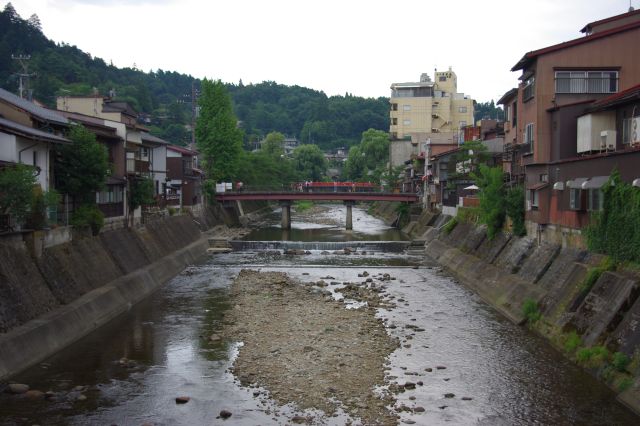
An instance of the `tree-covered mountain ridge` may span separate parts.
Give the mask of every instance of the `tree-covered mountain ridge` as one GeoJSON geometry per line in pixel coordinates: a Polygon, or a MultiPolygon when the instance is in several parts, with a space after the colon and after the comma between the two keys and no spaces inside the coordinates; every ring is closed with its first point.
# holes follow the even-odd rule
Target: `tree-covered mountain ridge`
{"type": "MultiPolygon", "coordinates": [[[[186,144],[190,138],[192,88],[199,92],[201,80],[192,76],[160,69],[146,72],[134,67],[119,68],[72,45],[54,42],[45,36],[39,19],[36,14],[27,19],[20,17],[10,2],[0,13],[0,87],[18,93],[19,73],[34,75],[28,79],[28,88],[33,98],[50,107],[55,107],[56,96],[85,95],[114,93],[117,99],[129,102],[147,121],[153,133],[173,143],[186,144]],[[22,61],[13,58],[20,56],[30,58],[22,61]]],[[[244,85],[241,80],[236,84],[226,84],[232,98],[235,112],[243,130],[247,148],[253,141],[260,140],[274,130],[307,143],[314,143],[326,150],[341,146],[350,146],[359,142],[363,131],[373,128],[387,131],[389,127],[388,98],[366,98],[350,95],[329,97],[322,91],[296,86],[289,86],[270,81],[244,85]]]]}

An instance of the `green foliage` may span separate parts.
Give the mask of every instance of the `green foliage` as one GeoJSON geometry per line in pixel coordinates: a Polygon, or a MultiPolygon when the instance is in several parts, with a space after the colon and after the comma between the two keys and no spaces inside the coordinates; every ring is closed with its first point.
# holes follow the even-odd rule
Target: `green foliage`
{"type": "Polygon", "coordinates": [[[505,191],[503,181],[503,173],[501,167],[495,167],[491,168],[483,164],[480,164],[478,174],[474,176],[479,187],[480,211],[479,218],[481,222],[487,225],[487,236],[491,241],[502,228],[506,214],[506,202],[505,191]]]}
{"type": "Polygon", "coordinates": [[[564,348],[565,352],[569,354],[573,354],[582,344],[581,338],[575,331],[571,331],[567,337],[564,343],[564,348]]]}
{"type": "Polygon", "coordinates": [[[196,137],[198,146],[207,176],[216,182],[233,181],[238,175],[240,158],[242,154],[242,132],[237,127],[237,120],[233,112],[229,95],[224,85],[219,81],[212,81],[205,79],[202,83],[201,95],[199,99],[199,104],[201,108],[196,127],[196,137]]]}
{"type": "Polygon", "coordinates": [[[460,147],[460,149],[449,163],[449,181],[455,181],[461,179],[468,179],[478,174],[480,165],[486,164],[491,157],[491,156],[486,147],[481,141],[477,140],[478,141],[465,141],[460,147]],[[462,167],[457,171],[456,166],[462,167]]]}
{"type": "Polygon", "coordinates": [[[293,158],[296,169],[300,174],[301,178],[316,181],[321,181],[327,169],[327,163],[323,153],[317,145],[301,145],[296,148],[293,153],[293,158]]]}
{"type": "Polygon", "coordinates": [[[611,365],[617,370],[617,371],[622,372],[626,371],[626,369],[630,362],[630,358],[625,354],[620,352],[615,352],[612,357],[611,365]]]}
{"type": "Polygon", "coordinates": [[[396,206],[395,210],[398,215],[398,221],[397,226],[400,228],[409,222],[410,207],[408,203],[400,203],[396,206]]]}
{"type": "Polygon", "coordinates": [[[634,381],[635,380],[631,377],[626,376],[628,377],[624,377],[618,382],[617,387],[619,393],[623,392],[628,389],[633,385],[634,381]]]}
{"type": "Polygon", "coordinates": [[[460,221],[465,222],[471,224],[476,224],[479,220],[480,210],[476,207],[458,207],[456,218],[460,221]]]}
{"type": "Polygon", "coordinates": [[[294,205],[297,212],[301,212],[309,209],[313,207],[314,206],[314,202],[313,201],[305,200],[299,200],[301,201],[296,201],[294,205]]]}
{"type": "Polygon", "coordinates": [[[153,204],[155,202],[154,197],[154,188],[153,181],[147,178],[132,181],[129,190],[129,209],[132,213],[136,209],[141,206],[153,204]]]}
{"type": "Polygon", "coordinates": [[[579,350],[576,355],[576,359],[579,363],[588,368],[599,368],[605,365],[608,361],[610,356],[609,352],[606,347],[602,346],[596,346],[588,348],[583,348],[579,350]]]}
{"type": "Polygon", "coordinates": [[[457,225],[458,223],[458,219],[457,217],[453,217],[442,227],[443,231],[447,234],[450,234],[457,225]]]}
{"type": "Polygon", "coordinates": [[[73,196],[75,201],[83,204],[93,202],[95,192],[103,189],[105,184],[109,168],[107,151],[105,147],[97,142],[95,134],[90,132],[82,126],[78,125],[72,128],[68,138],[73,142],[68,145],[61,145],[58,149],[58,153],[56,166],[57,188],[62,192],[73,196]]]}
{"type": "Polygon", "coordinates": [[[299,180],[294,160],[277,156],[272,156],[265,152],[259,151],[257,152],[243,153],[240,159],[240,171],[239,178],[248,188],[257,189],[288,189],[290,184],[299,180]]]}
{"type": "Polygon", "coordinates": [[[619,172],[615,170],[612,174],[608,183],[603,186],[603,193],[604,197],[603,208],[602,212],[593,212],[591,216],[591,223],[586,232],[588,245],[590,250],[611,256],[616,262],[631,261],[640,261],[640,190],[627,183],[623,182],[620,178],[619,172]]]}
{"type": "Polygon", "coordinates": [[[616,269],[616,265],[610,257],[606,257],[601,260],[598,266],[593,267],[588,270],[586,275],[581,284],[581,291],[584,293],[588,293],[598,280],[603,273],[607,271],[611,271],[616,269]]]}
{"type": "Polygon", "coordinates": [[[285,137],[282,133],[278,132],[270,132],[266,137],[262,144],[261,151],[266,155],[276,158],[278,158],[282,155],[284,155],[284,150],[283,146],[285,137]]]}
{"type": "Polygon", "coordinates": [[[540,319],[542,315],[539,309],[538,303],[532,299],[526,299],[523,304],[522,309],[523,314],[529,324],[532,325],[536,323],[540,319]]]}
{"type": "Polygon", "coordinates": [[[78,227],[89,227],[91,230],[94,236],[99,234],[100,230],[104,225],[104,215],[95,204],[83,204],[75,210],[71,219],[71,225],[78,227]]]}
{"type": "Polygon", "coordinates": [[[526,235],[525,218],[525,195],[523,187],[513,187],[506,192],[505,202],[506,214],[512,221],[512,233],[517,236],[522,236],[526,235]]]}
{"type": "Polygon", "coordinates": [[[37,183],[36,177],[33,167],[20,164],[0,170],[0,214],[8,214],[15,218],[18,223],[22,223],[30,211],[34,195],[34,187],[37,183]]]}
{"type": "Polygon", "coordinates": [[[350,148],[345,167],[344,175],[347,179],[355,181],[379,181],[387,171],[386,165],[388,161],[389,149],[389,139],[388,134],[384,131],[369,129],[362,133],[362,137],[359,144],[350,148]]]}
{"type": "Polygon", "coordinates": [[[177,210],[177,209],[171,206],[167,206],[169,207],[167,208],[169,216],[174,216],[176,214],[177,210]]]}
{"type": "Polygon", "coordinates": [[[504,120],[504,112],[502,108],[496,106],[493,100],[489,102],[479,102],[474,105],[474,122],[482,119],[493,119],[504,120]]]}
{"type": "Polygon", "coordinates": [[[46,208],[45,196],[40,186],[33,186],[33,195],[32,202],[29,215],[27,219],[26,226],[31,229],[36,230],[40,230],[44,229],[47,223],[46,208]]]}

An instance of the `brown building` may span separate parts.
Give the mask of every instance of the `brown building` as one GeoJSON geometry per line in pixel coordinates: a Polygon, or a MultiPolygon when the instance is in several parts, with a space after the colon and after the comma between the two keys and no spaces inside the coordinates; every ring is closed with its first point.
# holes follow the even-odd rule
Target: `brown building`
{"type": "Polygon", "coordinates": [[[196,168],[196,160],[197,152],[179,146],[171,145],[167,145],[167,184],[165,188],[165,197],[167,204],[192,207],[201,203],[202,199],[201,183],[202,179],[202,171],[196,168]]]}
{"type": "MultiPolygon", "coordinates": [[[[499,102],[514,108],[517,113],[515,137],[515,145],[519,146],[525,171],[527,195],[527,220],[539,230],[541,225],[551,224],[556,216],[551,214],[552,187],[563,179],[562,165],[568,160],[595,155],[610,155],[621,160],[620,154],[601,153],[600,132],[596,144],[586,147],[580,144],[586,142],[586,138],[578,139],[578,131],[595,133],[608,130],[604,149],[616,149],[622,145],[623,132],[614,133],[612,126],[618,124],[611,114],[582,119],[582,129],[578,122],[593,105],[597,101],[625,91],[636,85],[640,79],[640,13],[633,11],[589,24],[585,27],[587,36],[527,53],[513,66],[512,71],[522,70],[517,95],[509,92],[499,102]]],[[[512,143],[513,131],[505,131],[508,143],[512,143]]],[[[582,226],[583,222],[573,222],[577,226],[582,226]]]]}

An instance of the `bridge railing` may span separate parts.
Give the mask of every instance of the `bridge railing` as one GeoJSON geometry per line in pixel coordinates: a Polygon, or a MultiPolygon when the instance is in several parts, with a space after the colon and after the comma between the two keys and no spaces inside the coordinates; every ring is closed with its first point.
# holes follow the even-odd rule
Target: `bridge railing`
{"type": "Polygon", "coordinates": [[[315,192],[330,193],[328,192],[344,193],[348,192],[385,193],[391,193],[396,191],[376,185],[365,183],[352,183],[340,182],[336,183],[328,182],[313,182],[307,185],[303,182],[301,183],[295,183],[288,185],[251,185],[243,184],[240,186],[234,184],[232,190],[226,190],[225,193],[251,192],[254,193],[294,193],[315,192]]]}

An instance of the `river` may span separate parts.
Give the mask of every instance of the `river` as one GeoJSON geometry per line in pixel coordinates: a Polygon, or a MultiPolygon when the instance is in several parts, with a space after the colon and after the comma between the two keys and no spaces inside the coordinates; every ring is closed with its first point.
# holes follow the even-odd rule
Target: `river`
{"type": "MultiPolygon", "coordinates": [[[[206,337],[221,330],[223,314],[229,307],[229,285],[242,268],[283,271],[303,281],[316,281],[329,274],[338,282],[355,281],[365,269],[369,274],[387,273],[395,278],[387,289],[397,308],[378,311],[390,334],[398,337],[402,345],[391,354],[387,374],[391,382],[420,381],[423,385],[410,392],[398,393],[396,407],[410,408],[399,413],[402,423],[472,425],[638,425],[638,418],[617,402],[612,392],[552,349],[545,341],[501,317],[471,292],[427,260],[417,251],[403,251],[405,236],[358,208],[354,208],[354,231],[347,232],[335,223],[344,222],[343,206],[335,205],[320,213],[301,217],[293,214],[292,230],[284,233],[278,226],[277,210],[260,229],[249,234],[234,253],[207,256],[130,311],[46,361],[12,378],[13,382],[30,384],[30,388],[53,392],[49,399],[34,399],[6,394],[0,394],[0,425],[68,424],[77,425],[134,425],[287,424],[296,411],[292,405],[280,406],[240,385],[229,371],[241,343],[235,342],[211,342],[206,337]],[[282,240],[292,241],[292,246],[310,249],[309,256],[287,256],[275,254],[274,247],[282,248],[282,240]],[[361,244],[356,255],[333,254],[335,249],[361,244]],[[188,404],[175,404],[176,396],[189,395],[188,404]],[[233,414],[227,421],[217,417],[223,409],[233,414]]],[[[315,415],[318,424],[359,423],[341,412],[334,417],[315,415]]]]}

